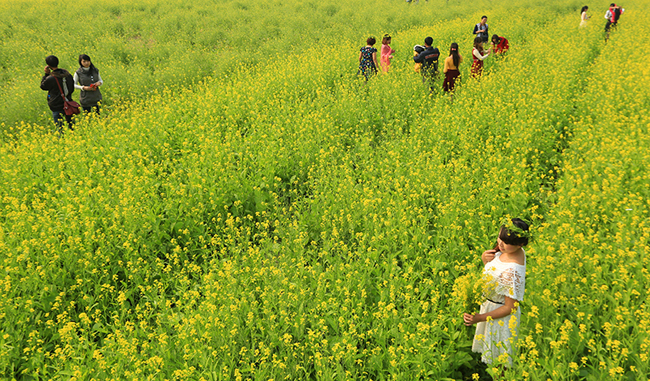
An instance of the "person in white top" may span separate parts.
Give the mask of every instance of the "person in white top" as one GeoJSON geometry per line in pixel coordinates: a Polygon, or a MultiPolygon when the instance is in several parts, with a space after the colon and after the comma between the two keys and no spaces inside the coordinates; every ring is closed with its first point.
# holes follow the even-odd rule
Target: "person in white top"
{"type": "Polygon", "coordinates": [[[580,27],[582,28],[587,26],[587,21],[590,17],[587,14],[588,6],[583,6],[581,10],[581,18],[580,27]]]}
{"type": "Polygon", "coordinates": [[[516,354],[518,331],[520,316],[519,302],[523,301],[525,289],[526,255],[523,247],[528,244],[529,224],[518,218],[513,218],[508,225],[502,226],[499,233],[496,247],[492,250],[485,251],[482,255],[482,260],[484,264],[483,279],[485,283],[484,294],[486,300],[482,305],[478,314],[463,314],[465,326],[477,325],[472,348],[474,352],[482,353],[481,360],[487,364],[502,364],[506,366],[512,366],[516,354]]]}

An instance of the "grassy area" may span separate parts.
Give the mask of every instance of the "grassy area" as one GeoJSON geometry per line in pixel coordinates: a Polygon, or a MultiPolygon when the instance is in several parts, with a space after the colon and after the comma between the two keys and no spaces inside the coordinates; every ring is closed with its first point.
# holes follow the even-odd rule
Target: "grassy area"
{"type": "MultiPolygon", "coordinates": [[[[86,30],[94,50],[82,41],[56,45],[36,37],[47,25],[34,2],[1,3],[14,21],[2,26],[15,36],[0,55],[11,75],[2,85],[5,141],[0,147],[0,274],[0,374],[9,379],[399,379],[489,379],[494,370],[483,367],[470,349],[474,329],[462,326],[463,301],[450,297],[468,276],[481,271],[480,252],[491,248],[503,216],[519,216],[532,222],[534,239],[528,251],[527,285],[520,330],[521,354],[505,379],[643,379],[648,372],[648,210],[647,78],[643,54],[642,3],[633,3],[608,43],[604,44],[597,8],[590,28],[578,30],[580,3],[550,2],[533,6],[522,0],[503,7],[486,2],[483,9],[457,2],[384,3],[266,2],[203,2],[196,4],[112,1],[98,6],[88,29],[80,22],[54,34],[86,30]],[[71,69],[80,49],[92,56],[105,79],[106,116],[79,120],[76,131],[61,138],[49,131],[42,92],[37,86],[43,56],[62,51],[71,69]],[[461,45],[463,82],[453,100],[439,92],[430,96],[412,67],[412,47],[429,34],[445,54],[452,41],[461,45]],[[469,79],[472,24],[484,13],[489,15],[491,31],[510,38],[512,49],[504,59],[489,59],[482,80],[469,79]],[[358,51],[369,33],[378,36],[390,31],[397,54],[389,73],[364,84],[355,77],[358,51]]],[[[71,7],[71,14],[86,14],[82,7],[71,7]]]]}

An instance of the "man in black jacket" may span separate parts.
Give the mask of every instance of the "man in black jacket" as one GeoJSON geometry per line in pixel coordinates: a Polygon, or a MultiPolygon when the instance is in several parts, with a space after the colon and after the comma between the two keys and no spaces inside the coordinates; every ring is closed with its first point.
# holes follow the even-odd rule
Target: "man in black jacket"
{"type": "Polygon", "coordinates": [[[436,77],[438,73],[438,61],[440,54],[439,49],[431,46],[433,42],[433,37],[427,37],[424,42],[425,46],[425,50],[418,55],[414,57],[414,62],[422,64],[421,72],[423,77],[423,83],[428,82],[432,92],[434,91],[433,82],[436,77]]]}
{"type": "Polygon", "coordinates": [[[71,95],[74,91],[74,81],[72,75],[66,70],[58,67],[59,61],[56,56],[52,55],[45,58],[46,65],[40,86],[42,90],[48,91],[48,106],[52,112],[54,123],[62,133],[63,121],[64,115],[69,128],[72,129],[72,117],[64,114],[64,100],[61,94],[62,90],[68,100],[71,100],[71,95]]]}

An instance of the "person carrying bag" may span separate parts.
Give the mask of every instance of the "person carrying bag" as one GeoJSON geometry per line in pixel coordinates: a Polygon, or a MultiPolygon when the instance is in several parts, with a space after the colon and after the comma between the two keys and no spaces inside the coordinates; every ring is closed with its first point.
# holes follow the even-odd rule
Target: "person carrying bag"
{"type": "Polygon", "coordinates": [[[62,97],[64,101],[64,107],[63,105],[65,115],[70,116],[80,114],[80,104],[73,100],[68,100],[66,95],[62,89],[60,84],[58,80],[58,78],[54,77],[58,86],[59,89],[62,97]]]}
{"type": "Polygon", "coordinates": [[[47,65],[44,70],[44,74],[41,80],[40,88],[48,92],[47,99],[49,108],[52,113],[52,118],[60,134],[63,132],[63,119],[65,119],[69,128],[72,130],[72,115],[79,113],[79,104],[68,99],[74,91],[74,84],[72,75],[66,70],[58,67],[59,61],[56,56],[50,55],[45,60],[47,65]]]}

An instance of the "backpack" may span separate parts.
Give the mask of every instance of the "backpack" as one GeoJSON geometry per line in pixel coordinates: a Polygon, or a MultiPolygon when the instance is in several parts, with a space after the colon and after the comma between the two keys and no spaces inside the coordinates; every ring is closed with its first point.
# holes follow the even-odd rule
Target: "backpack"
{"type": "Polygon", "coordinates": [[[619,20],[621,13],[621,9],[619,8],[615,8],[613,13],[613,22],[617,22],[619,20]]]}

